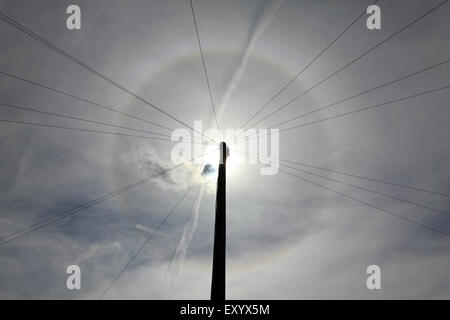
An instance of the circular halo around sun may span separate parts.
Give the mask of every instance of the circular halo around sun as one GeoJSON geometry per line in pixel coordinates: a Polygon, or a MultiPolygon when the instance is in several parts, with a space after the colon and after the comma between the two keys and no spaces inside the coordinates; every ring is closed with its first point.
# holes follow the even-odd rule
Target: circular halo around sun
{"type": "MultiPolygon", "coordinates": [[[[211,106],[204,82],[200,81],[203,77],[198,52],[182,57],[167,64],[155,72],[146,80],[138,91],[139,95],[147,99],[156,105],[162,107],[169,113],[181,118],[185,117],[190,126],[194,120],[201,120],[208,125],[211,121],[211,106]],[[172,88],[167,89],[167,83],[173,82],[172,88]]],[[[253,261],[271,260],[276,256],[286,252],[302,239],[302,234],[306,234],[302,226],[306,224],[306,219],[315,219],[314,216],[302,216],[293,212],[279,217],[288,228],[287,233],[298,235],[296,237],[281,239],[272,242],[270,246],[264,249],[257,247],[258,240],[271,230],[253,224],[250,232],[253,236],[247,235],[243,238],[247,245],[252,248],[251,253],[255,255],[253,261]],[[288,224],[283,221],[289,218],[288,224]]],[[[214,92],[220,92],[226,87],[226,83],[230,78],[231,72],[224,75],[222,80],[215,78],[213,66],[219,66],[223,69],[232,70],[239,60],[241,53],[237,51],[205,51],[205,59],[210,62],[209,74],[212,79],[214,92]]],[[[205,155],[193,169],[194,174],[200,176],[201,180],[214,192],[216,187],[217,167],[220,155],[217,144],[205,144],[207,151],[214,150],[209,154],[205,155]]],[[[239,94],[239,99],[233,99],[225,112],[222,122],[224,128],[239,128],[244,118],[250,115],[251,111],[246,110],[240,118],[234,120],[232,116],[248,106],[257,107],[251,97],[263,93],[250,91],[239,94]]],[[[266,77],[275,78],[281,84],[292,78],[293,74],[274,61],[255,54],[251,54],[248,61],[266,77]]],[[[234,181],[246,182],[242,177],[251,165],[247,165],[245,157],[232,143],[228,143],[225,139],[230,148],[230,156],[227,160],[227,186],[234,181]]],[[[174,123],[167,120],[164,116],[130,98],[124,112],[131,114],[163,124],[174,123]]],[[[112,179],[114,187],[121,186],[123,182],[114,177],[115,173],[124,170],[124,164],[121,159],[122,154],[129,149],[131,140],[115,139],[115,146],[112,156],[112,179]]],[[[163,142],[145,141],[148,145],[155,146],[162,158],[170,159],[170,149],[174,144],[163,142]]],[[[321,137],[316,137],[312,144],[304,147],[305,152],[309,152],[317,139],[324,145],[333,143],[332,137],[325,126],[321,137]]],[[[128,194],[119,195],[118,200],[124,211],[128,208],[127,200],[128,194]]],[[[302,92],[306,86],[298,80],[293,86],[293,92],[302,92]]],[[[269,92],[263,92],[264,97],[270,96],[270,92],[274,92],[276,84],[272,84],[269,92]]],[[[129,118],[121,117],[121,125],[129,125],[129,118]]],[[[231,257],[238,252],[233,249],[234,243],[230,243],[230,251],[231,257]]],[[[294,143],[303,144],[306,139],[302,137],[294,143]]],[[[313,107],[317,106],[316,101],[310,99],[309,104],[313,107]]],[[[230,212],[227,216],[231,225],[233,217],[230,212]]],[[[244,228],[244,224],[237,223],[237,228],[244,228]]],[[[208,248],[201,248],[201,252],[209,252],[208,248]]],[[[142,127],[143,123],[133,121],[142,127]]],[[[227,198],[231,198],[231,194],[227,194],[227,198]]],[[[262,205],[264,198],[258,204],[262,205]]],[[[227,207],[231,209],[231,202],[227,207]]],[[[207,247],[207,243],[200,243],[207,247]]],[[[232,193],[233,189],[226,192],[232,193]]]]}

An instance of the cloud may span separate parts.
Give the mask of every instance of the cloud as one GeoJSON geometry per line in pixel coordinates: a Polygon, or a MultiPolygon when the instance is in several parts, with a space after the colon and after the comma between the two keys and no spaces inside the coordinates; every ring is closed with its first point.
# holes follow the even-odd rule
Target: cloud
{"type": "MultiPolygon", "coordinates": [[[[448,239],[397,218],[279,172],[276,176],[259,176],[259,168],[245,165],[227,178],[227,290],[229,299],[370,298],[450,298],[448,239]],[[367,265],[379,264],[382,274],[382,291],[374,292],[365,287],[367,265]]],[[[58,27],[65,4],[61,2],[9,0],[3,2],[6,13],[76,56],[187,123],[210,120],[210,108],[188,4],[178,1],[140,2],[80,1],[81,9],[89,7],[81,32],[68,34],[64,22],[58,27]]],[[[120,195],[0,247],[0,299],[97,299],[153,229],[157,226],[185,190],[209,167],[185,165],[120,195]],[[66,266],[79,262],[82,272],[82,290],[76,292],[65,289],[66,266]]],[[[198,17],[212,88],[224,88],[218,104],[226,108],[223,127],[243,121],[295,74],[365,8],[359,1],[284,1],[229,1],[199,1],[198,17]]],[[[144,177],[153,176],[174,166],[170,160],[171,142],[70,132],[62,130],[4,124],[0,125],[0,237],[101,196],[144,177]]],[[[441,92],[280,134],[280,158],[429,189],[450,194],[449,92],[441,92]]],[[[193,211],[194,194],[182,202],[145,249],[121,276],[106,298],[165,298],[171,289],[163,277],[182,239],[178,257],[184,257],[173,298],[208,299],[210,290],[215,197],[206,177],[200,178],[207,191],[193,211]]],[[[307,94],[308,100],[302,98],[278,113],[270,125],[373,87],[443,60],[448,55],[449,5],[425,19],[307,94]]],[[[124,94],[7,25],[1,40],[0,68],[170,127],[178,124],[137,102],[131,103],[124,94]]],[[[387,4],[385,9],[395,18],[374,33],[366,30],[364,21],[355,25],[270,106],[277,108],[429,9],[429,2],[404,0],[387,4]]],[[[110,113],[0,75],[3,102],[35,106],[44,110],[143,129],[160,130],[144,123],[110,113]]],[[[442,67],[338,105],[297,122],[312,121],[449,83],[449,67],[442,67]]],[[[318,183],[444,231],[450,230],[449,217],[322,179],[309,177],[318,183]]],[[[324,175],[444,210],[450,210],[450,199],[320,171],[324,175]]],[[[97,126],[0,108],[1,118],[105,130],[97,126]]]]}
{"type": "Polygon", "coordinates": [[[193,206],[191,216],[188,222],[184,226],[182,235],[176,249],[173,257],[169,264],[168,274],[170,285],[171,294],[173,294],[173,291],[177,285],[181,269],[182,269],[188,248],[195,232],[197,228],[200,210],[201,203],[205,192],[205,185],[201,185],[200,189],[193,206]]]}
{"type": "Polygon", "coordinates": [[[189,164],[187,164],[173,170],[167,171],[169,169],[176,166],[169,160],[167,160],[160,157],[155,147],[148,143],[142,142],[137,142],[139,143],[132,144],[129,151],[122,153],[121,158],[125,164],[134,170],[134,174],[142,178],[153,176],[157,176],[153,180],[162,190],[182,190],[187,188],[193,181],[196,168],[189,164]],[[160,173],[166,171],[166,173],[160,175],[160,173]]]}
{"type": "MultiPolygon", "coordinates": [[[[255,18],[251,27],[250,32],[241,57],[236,69],[227,86],[219,102],[217,114],[219,123],[221,122],[231,96],[240,82],[246,67],[247,63],[256,43],[258,39],[269,25],[284,0],[273,0],[266,5],[264,11],[260,15],[255,18]]],[[[213,118],[211,122],[213,125],[213,118]]]]}

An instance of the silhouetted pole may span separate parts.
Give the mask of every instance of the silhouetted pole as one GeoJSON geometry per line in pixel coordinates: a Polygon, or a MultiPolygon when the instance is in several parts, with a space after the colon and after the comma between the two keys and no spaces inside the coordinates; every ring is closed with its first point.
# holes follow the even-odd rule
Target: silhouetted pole
{"type": "Polygon", "coordinates": [[[216,301],[225,301],[225,280],[226,262],[225,258],[226,248],[226,162],[229,152],[225,143],[221,141],[220,148],[220,154],[217,185],[216,202],[215,222],[214,241],[213,264],[212,271],[211,300],[216,301]]]}

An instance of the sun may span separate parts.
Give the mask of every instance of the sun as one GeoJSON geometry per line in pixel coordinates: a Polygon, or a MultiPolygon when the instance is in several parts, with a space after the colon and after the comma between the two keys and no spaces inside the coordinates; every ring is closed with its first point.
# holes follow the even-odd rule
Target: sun
{"type": "MultiPolygon", "coordinates": [[[[216,180],[218,173],[218,168],[220,156],[220,150],[214,145],[207,145],[204,150],[205,154],[202,158],[202,169],[201,173],[204,178],[210,180],[216,180]]],[[[236,153],[234,155],[231,148],[228,158],[226,167],[227,169],[227,176],[235,175],[244,162],[244,158],[236,153]]]]}

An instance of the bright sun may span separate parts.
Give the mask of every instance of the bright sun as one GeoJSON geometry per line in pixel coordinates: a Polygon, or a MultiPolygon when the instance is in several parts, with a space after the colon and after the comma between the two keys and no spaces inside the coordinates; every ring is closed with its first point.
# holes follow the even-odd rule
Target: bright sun
{"type": "MultiPolygon", "coordinates": [[[[202,172],[205,172],[204,177],[208,179],[216,179],[218,172],[218,167],[220,155],[220,150],[218,150],[216,146],[212,145],[208,145],[204,150],[205,154],[202,158],[203,167],[202,168],[202,172]]],[[[240,155],[231,153],[233,152],[230,149],[230,154],[227,160],[227,177],[237,172],[239,168],[244,161],[244,160],[240,155]]]]}

